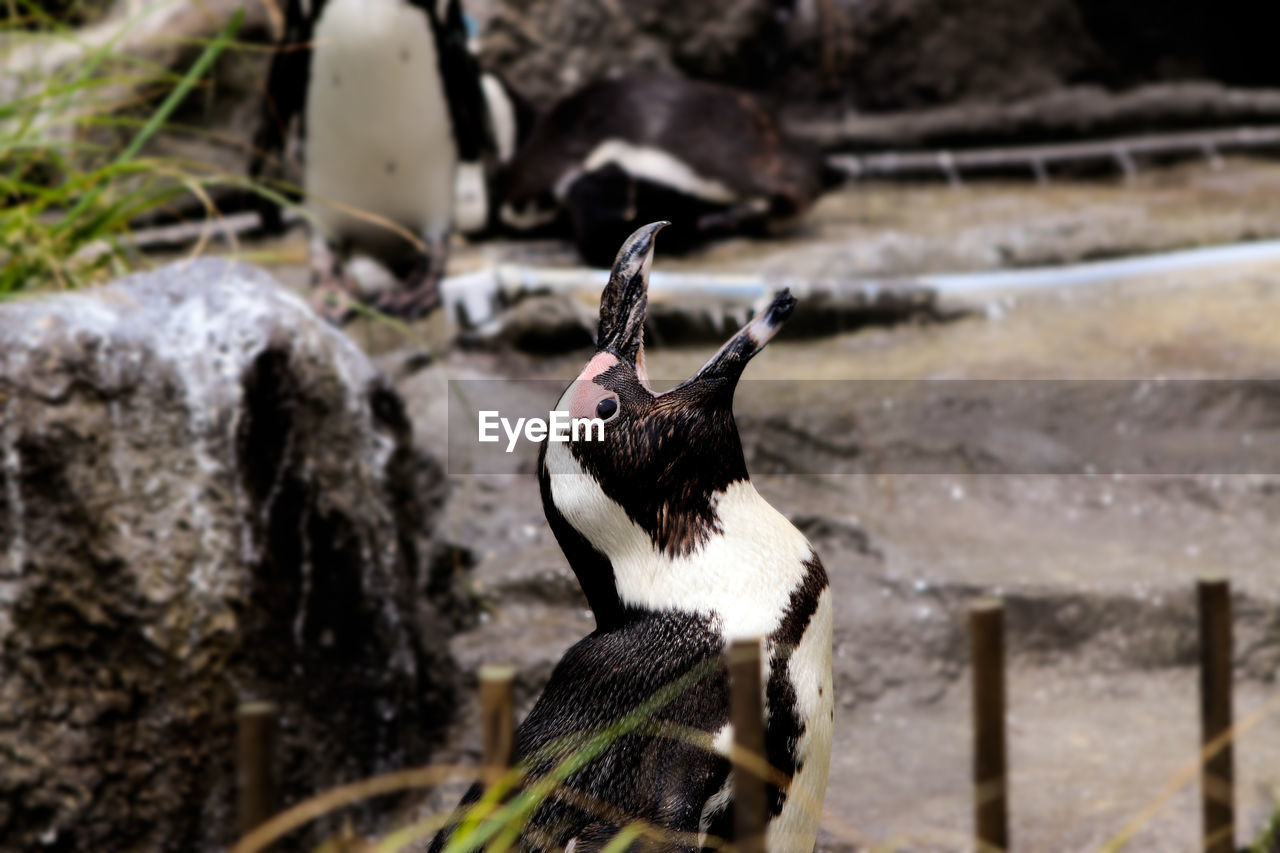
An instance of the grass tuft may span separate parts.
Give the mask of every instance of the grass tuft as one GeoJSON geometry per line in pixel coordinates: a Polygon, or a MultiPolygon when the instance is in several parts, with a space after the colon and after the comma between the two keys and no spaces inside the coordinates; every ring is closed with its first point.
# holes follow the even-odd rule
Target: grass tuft
{"type": "MultiPolygon", "coordinates": [[[[244,182],[239,177],[218,174],[204,164],[144,155],[147,144],[168,127],[169,119],[188,96],[205,81],[218,57],[233,45],[244,17],[241,9],[203,49],[188,69],[180,75],[120,52],[118,44],[139,19],[125,20],[105,43],[35,80],[0,107],[0,299],[28,290],[78,287],[129,271],[135,257],[127,249],[130,220],[162,208],[189,194],[203,199],[209,215],[216,214],[206,192],[211,185],[244,182]],[[161,102],[143,119],[133,120],[121,111],[135,102],[159,97],[161,102]]],[[[36,45],[51,47],[68,40],[78,43],[76,32],[49,17],[32,0],[9,0],[12,13],[3,22],[9,52],[36,45]]]]}

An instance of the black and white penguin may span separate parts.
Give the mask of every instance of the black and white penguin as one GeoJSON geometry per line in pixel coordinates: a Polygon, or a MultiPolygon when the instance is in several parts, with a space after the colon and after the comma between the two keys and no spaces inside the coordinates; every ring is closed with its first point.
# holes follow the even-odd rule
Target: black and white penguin
{"type": "MultiPolygon", "coordinates": [[[[529,780],[542,776],[582,745],[583,737],[616,723],[693,671],[705,673],[659,707],[652,725],[612,741],[537,808],[521,839],[521,849],[599,851],[631,820],[645,821],[662,834],[657,846],[634,849],[701,850],[728,836],[733,820],[727,678],[721,660],[730,639],[764,637],[767,759],[789,783],[770,788],[767,849],[781,853],[811,852],[827,780],[832,733],[832,596],[822,564],[805,537],[752,488],[732,412],[733,393],[746,363],[766,345],[792,311],[795,300],[784,290],[689,379],[667,392],[654,393],[646,373],[642,338],[655,233],[665,222],[638,230],[621,248],[602,298],[597,352],[560,400],[556,409],[604,420],[604,441],[546,442],[537,467],[545,515],[595,614],[597,628],[563,655],[540,698],[516,732],[517,758],[529,765],[529,780]]],[[[440,851],[450,829],[432,843],[440,851]]],[[[474,788],[463,803],[481,796],[474,788]]]]}
{"type": "MultiPolygon", "coordinates": [[[[382,262],[401,280],[401,286],[381,295],[375,304],[381,310],[412,318],[428,311],[437,303],[437,283],[443,274],[454,207],[455,176],[459,160],[480,161],[492,147],[477,62],[467,46],[467,33],[458,0],[289,0],[283,38],[272,62],[250,174],[262,175],[270,158],[279,156],[295,132],[301,141],[306,207],[315,228],[311,246],[313,280],[327,297],[335,286],[348,296],[357,296],[343,263],[352,250],[361,250],[382,262]]],[[[332,317],[346,312],[326,297],[320,306],[332,317]]],[[[269,227],[279,222],[269,205],[263,222],[269,227]]]]}
{"type": "Polygon", "coordinates": [[[823,192],[841,179],[817,148],[787,137],[774,117],[752,95],[726,87],[667,74],[639,73],[593,83],[557,103],[539,122],[506,173],[501,223],[512,230],[532,232],[567,224],[585,261],[606,267],[613,256],[608,249],[645,222],[668,218],[673,224],[664,235],[664,244],[679,251],[713,237],[737,232],[768,231],[795,221],[823,192]]]}
{"type": "Polygon", "coordinates": [[[454,222],[458,231],[469,238],[484,236],[498,226],[496,205],[493,201],[502,192],[500,184],[501,175],[511,162],[517,151],[530,138],[537,116],[534,107],[497,74],[486,72],[481,76],[481,87],[494,145],[492,155],[473,161],[460,161],[457,175],[454,222]]]}

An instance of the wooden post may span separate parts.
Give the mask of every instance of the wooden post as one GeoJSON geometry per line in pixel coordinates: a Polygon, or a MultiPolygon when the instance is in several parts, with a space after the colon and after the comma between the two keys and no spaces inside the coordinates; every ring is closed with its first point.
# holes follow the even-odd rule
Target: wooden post
{"type": "Polygon", "coordinates": [[[499,781],[513,765],[515,740],[514,699],[515,668],[507,665],[484,665],[479,671],[481,713],[483,737],[483,781],[486,787],[491,787],[499,781]]]}
{"type": "Polygon", "coordinates": [[[1231,853],[1235,850],[1233,745],[1229,739],[1233,723],[1232,700],[1232,620],[1229,582],[1224,579],[1200,579],[1198,586],[1200,641],[1200,672],[1203,763],[1201,778],[1203,818],[1203,841],[1201,849],[1209,853],[1231,853]]]}
{"type": "MultiPolygon", "coordinates": [[[[739,756],[747,756],[766,762],[764,739],[761,645],[761,639],[740,639],[732,641],[728,653],[728,667],[730,683],[730,718],[734,735],[734,751],[739,756]]],[[[736,762],[733,769],[734,853],[765,853],[765,834],[767,803],[765,779],[736,762]]]]}
{"type": "Polygon", "coordinates": [[[274,762],[278,710],[272,702],[250,701],[241,704],[237,710],[236,766],[238,798],[238,829],[241,836],[248,834],[275,814],[277,810],[277,795],[274,762]]]}
{"type": "Polygon", "coordinates": [[[973,697],[973,762],[975,832],[979,851],[1007,850],[1009,843],[1008,808],[1005,674],[1004,669],[1004,609],[1000,601],[982,601],[972,606],[970,614],[973,697]]]}

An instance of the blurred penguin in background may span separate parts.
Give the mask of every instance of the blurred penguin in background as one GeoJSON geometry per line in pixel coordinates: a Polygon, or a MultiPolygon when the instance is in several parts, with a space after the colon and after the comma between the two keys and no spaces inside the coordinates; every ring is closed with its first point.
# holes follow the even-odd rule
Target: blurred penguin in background
{"type": "MultiPolygon", "coordinates": [[[[470,239],[484,238],[493,234],[497,225],[497,205],[493,202],[500,192],[500,176],[531,133],[538,114],[532,105],[509,85],[501,75],[487,71],[481,73],[481,89],[486,116],[493,143],[491,155],[460,162],[456,180],[454,226],[458,232],[470,239]]],[[[472,17],[463,16],[470,38],[469,45],[474,55],[479,56],[478,30],[472,17]]]]}
{"type": "Polygon", "coordinates": [[[560,101],[541,119],[505,174],[500,220],[506,228],[529,234],[569,230],[583,259],[596,266],[608,266],[612,259],[609,251],[643,223],[664,219],[672,221],[663,238],[673,250],[686,250],[711,238],[737,233],[767,233],[796,221],[824,191],[839,181],[839,173],[827,167],[820,150],[785,135],[776,119],[750,94],[718,85],[659,73],[638,73],[593,83],[560,101]]]}
{"type": "MultiPolygon", "coordinates": [[[[351,302],[364,298],[346,272],[346,261],[355,250],[377,259],[393,273],[399,284],[372,299],[375,309],[407,319],[423,316],[438,304],[438,284],[444,273],[453,218],[456,178],[459,162],[485,162],[494,149],[478,64],[467,43],[467,30],[458,0],[288,0],[284,35],[271,65],[250,175],[259,178],[271,158],[280,158],[291,140],[300,142],[306,212],[313,226],[310,255],[318,311],[339,323],[351,314],[351,302]]],[[[280,210],[268,202],[261,213],[267,230],[280,229],[280,210]]]]}
{"type": "Polygon", "coordinates": [[[493,156],[459,163],[457,177],[454,222],[456,229],[470,239],[491,235],[498,225],[497,206],[494,201],[501,193],[501,177],[519,149],[530,137],[538,115],[531,104],[508,85],[501,76],[491,73],[483,73],[481,79],[482,94],[494,145],[493,156]]]}

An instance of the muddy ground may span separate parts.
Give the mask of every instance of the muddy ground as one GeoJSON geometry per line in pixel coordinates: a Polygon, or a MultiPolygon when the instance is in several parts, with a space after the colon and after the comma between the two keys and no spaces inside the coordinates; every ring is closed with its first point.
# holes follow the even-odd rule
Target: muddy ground
{"type": "MultiPolygon", "coordinates": [[[[1102,433],[1097,397],[1063,397],[1062,387],[1138,389],[1049,380],[1280,379],[1280,263],[1240,265],[1019,297],[952,320],[873,327],[819,340],[777,340],[751,367],[736,401],[749,463],[760,491],[806,530],[824,558],[836,591],[837,738],[824,822],[824,849],[966,850],[970,830],[966,604],[984,595],[1002,595],[1009,607],[1013,839],[1021,850],[1090,850],[1131,831],[1130,850],[1193,850],[1199,824],[1194,762],[1198,729],[1194,581],[1209,573],[1229,576],[1235,588],[1240,835],[1253,837],[1280,799],[1280,526],[1280,403],[1273,394],[1181,396],[1143,421],[1144,436],[1216,436],[1202,449],[1148,466],[1084,469],[1072,437],[1102,433]],[[1018,394],[1054,388],[1046,410],[1018,394]],[[1038,381],[955,384],[957,379],[1038,381]],[[997,414],[974,420],[974,406],[997,414]]],[[[779,241],[730,241],[685,258],[658,257],[657,267],[815,276],[837,271],[882,275],[1064,262],[1280,235],[1280,164],[1232,162],[1144,174],[1134,183],[855,187],[827,198],[795,235],[779,241]]],[[[545,522],[527,459],[519,473],[468,476],[450,459],[454,482],[443,533],[476,557],[466,573],[483,613],[452,645],[463,667],[512,661],[526,708],[561,652],[593,624],[545,522]]],[[[573,378],[588,352],[538,358],[511,353],[423,351],[445,334],[438,320],[404,335],[379,324],[358,324],[351,333],[373,351],[408,400],[419,443],[442,453],[450,376],[573,378]]],[[[566,262],[572,258],[556,244],[492,244],[458,251],[456,270],[495,260],[566,262]]],[[[653,349],[649,369],[655,377],[685,378],[715,349],[703,344],[653,349]]],[[[446,754],[474,759],[478,741],[473,709],[465,709],[446,754]]],[[[300,281],[301,238],[294,234],[274,256],[281,277],[300,281]]]]}

